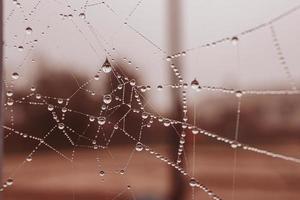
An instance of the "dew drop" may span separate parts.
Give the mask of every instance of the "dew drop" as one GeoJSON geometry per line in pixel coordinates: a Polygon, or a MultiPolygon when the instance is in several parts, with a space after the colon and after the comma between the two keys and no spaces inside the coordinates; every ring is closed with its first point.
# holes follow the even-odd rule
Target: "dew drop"
{"type": "Polygon", "coordinates": [[[136,148],[135,146],[136,151],[141,152],[142,151],[144,147],[143,146],[139,141],[136,145],[136,148]]]}
{"type": "Polygon", "coordinates": [[[91,122],[95,121],[95,117],[94,116],[90,116],[89,119],[90,123],[91,122]]]}
{"type": "Polygon", "coordinates": [[[36,94],[35,98],[36,96],[36,99],[41,99],[42,95],[41,97],[41,94],[36,94]]]}
{"type": "Polygon", "coordinates": [[[51,104],[49,104],[47,109],[50,111],[53,111],[54,110],[54,106],[51,104]]]}
{"type": "Polygon", "coordinates": [[[32,161],[32,157],[30,156],[29,155],[26,159],[27,162],[31,162],[32,161]]]}
{"type": "Polygon", "coordinates": [[[99,174],[100,176],[104,176],[105,174],[105,172],[104,171],[100,171],[99,174]]]}
{"type": "Polygon", "coordinates": [[[163,86],[162,85],[158,85],[157,88],[160,92],[163,88],[163,86]]]}
{"type": "Polygon", "coordinates": [[[103,102],[106,104],[110,104],[112,100],[112,96],[109,94],[105,95],[103,97],[103,102]]]}
{"type": "Polygon", "coordinates": [[[142,119],[147,119],[149,115],[146,113],[142,113],[142,119]]]}
{"type": "Polygon", "coordinates": [[[145,86],[143,86],[140,88],[141,92],[146,92],[147,91],[147,87],[145,86]]]}
{"type": "Polygon", "coordinates": [[[189,182],[189,184],[191,187],[195,187],[199,184],[198,183],[194,178],[191,178],[189,182]]]}
{"type": "Polygon", "coordinates": [[[241,91],[236,91],[235,93],[236,97],[241,98],[243,94],[243,92],[241,91]]]}
{"type": "Polygon", "coordinates": [[[85,13],[80,13],[79,16],[80,18],[85,19],[86,17],[85,13]]]}
{"type": "Polygon", "coordinates": [[[9,99],[8,98],[7,103],[8,106],[12,106],[14,103],[15,102],[11,99],[9,99]]]}
{"type": "Polygon", "coordinates": [[[32,86],[30,89],[32,92],[36,91],[36,88],[32,86]]]}
{"type": "Polygon", "coordinates": [[[32,35],[32,28],[31,27],[27,27],[25,30],[26,34],[30,35],[31,33],[32,35]]]}
{"type": "Polygon", "coordinates": [[[19,51],[23,51],[24,49],[24,47],[23,46],[19,46],[18,49],[19,51]]]}
{"type": "Polygon", "coordinates": [[[231,42],[233,45],[237,45],[237,44],[239,40],[237,36],[235,36],[231,38],[231,42]]]}
{"type": "Polygon", "coordinates": [[[58,98],[57,102],[59,103],[57,104],[62,104],[63,103],[63,99],[62,98],[58,98]]]}
{"type": "Polygon", "coordinates": [[[165,120],[164,120],[163,124],[165,124],[163,125],[167,127],[170,126],[171,122],[171,121],[167,119],[165,120]]]}
{"type": "Polygon", "coordinates": [[[17,72],[13,72],[11,77],[16,80],[19,78],[19,74],[17,72]]]}
{"type": "Polygon", "coordinates": [[[100,125],[104,125],[106,122],[106,118],[102,116],[98,118],[98,124],[100,125]]]}
{"type": "Polygon", "coordinates": [[[102,64],[102,68],[101,68],[104,73],[110,73],[112,70],[111,64],[109,62],[107,58],[106,59],[103,65],[102,64]]]}
{"type": "Polygon", "coordinates": [[[10,178],[9,180],[8,178],[6,182],[7,186],[9,186],[13,185],[13,181],[14,183],[13,179],[10,178]]]}
{"type": "Polygon", "coordinates": [[[7,96],[9,97],[13,96],[13,92],[10,90],[9,89],[6,93],[7,96]]]}
{"type": "Polygon", "coordinates": [[[232,148],[234,149],[238,148],[239,144],[238,142],[233,142],[231,145],[232,148]]]}
{"type": "Polygon", "coordinates": [[[59,129],[61,130],[65,128],[65,127],[64,123],[59,123],[58,126],[59,129]]]}
{"type": "Polygon", "coordinates": [[[193,128],[192,131],[193,134],[196,135],[200,132],[199,131],[197,128],[193,128]]]}
{"type": "Polygon", "coordinates": [[[196,90],[198,89],[199,85],[199,83],[196,78],[191,82],[191,87],[196,90]]]}
{"type": "Polygon", "coordinates": [[[97,73],[94,77],[94,80],[99,80],[100,78],[100,77],[97,73]]]}
{"type": "Polygon", "coordinates": [[[131,87],[132,86],[135,86],[136,84],[136,82],[133,78],[130,82],[131,87]]]}

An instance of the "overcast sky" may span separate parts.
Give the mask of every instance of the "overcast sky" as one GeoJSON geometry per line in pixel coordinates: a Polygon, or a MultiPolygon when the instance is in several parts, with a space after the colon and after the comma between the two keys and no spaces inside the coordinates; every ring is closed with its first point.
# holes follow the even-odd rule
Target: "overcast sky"
{"type": "MultiPolygon", "coordinates": [[[[25,79],[35,70],[41,57],[48,62],[55,64],[63,64],[68,66],[75,72],[83,73],[92,76],[105,59],[106,55],[103,47],[110,49],[115,48],[114,57],[121,59],[125,57],[134,64],[125,66],[131,68],[140,67],[138,74],[144,77],[143,82],[155,86],[159,83],[170,83],[166,73],[168,68],[165,55],[144,38],[141,34],[160,48],[167,51],[167,45],[168,30],[166,12],[169,7],[166,0],[143,0],[128,19],[128,23],[133,29],[123,24],[125,20],[135,7],[139,0],[106,0],[107,5],[100,4],[91,6],[99,1],[89,1],[86,10],[82,8],[85,1],[69,1],[69,8],[64,0],[50,0],[38,1],[20,0],[22,7],[18,8],[12,1],[5,0],[5,41],[7,45],[5,52],[7,58],[5,68],[8,74],[14,71],[19,64],[23,63],[24,57],[29,54],[23,65],[21,71],[25,79]],[[39,40],[35,49],[28,54],[29,45],[25,43],[35,39],[39,40]],[[86,19],[92,26],[92,31],[78,14],[82,12],[86,13],[86,19]],[[72,19],[63,19],[59,14],[74,15],[72,19]],[[25,32],[26,27],[32,27],[33,33],[27,36],[25,32]],[[14,46],[24,46],[24,51],[20,52],[14,46]],[[38,61],[35,63],[31,63],[32,58],[38,61]],[[142,34],[136,33],[134,29],[142,34]],[[32,11],[32,15],[27,15],[32,11]]],[[[192,51],[183,58],[183,69],[185,80],[190,81],[197,78],[201,84],[247,89],[259,87],[263,89],[268,89],[277,86],[288,89],[289,87],[283,68],[279,63],[275,49],[272,42],[270,27],[266,27],[240,38],[238,47],[234,46],[228,42],[212,48],[203,48],[192,51]],[[237,48],[240,57],[238,66],[237,48]]],[[[300,0],[232,0],[228,1],[212,0],[185,0],[182,4],[183,17],[182,21],[183,41],[182,49],[192,48],[201,44],[229,36],[233,36],[245,30],[266,22],[275,17],[300,4],[300,0]]],[[[299,56],[300,48],[300,9],[274,24],[280,43],[291,73],[296,81],[300,80],[299,56]]]]}

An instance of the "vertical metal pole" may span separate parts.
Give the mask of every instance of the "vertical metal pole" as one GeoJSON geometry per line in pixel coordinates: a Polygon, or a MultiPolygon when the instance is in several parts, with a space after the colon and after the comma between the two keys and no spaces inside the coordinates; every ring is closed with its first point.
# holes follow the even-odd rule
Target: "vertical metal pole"
{"type": "MultiPolygon", "coordinates": [[[[183,16],[181,3],[185,1],[179,0],[168,0],[166,5],[167,21],[167,35],[166,33],[169,54],[173,54],[180,51],[182,48],[182,30],[183,32],[182,22],[183,16]]],[[[172,189],[168,199],[173,200],[180,200],[184,199],[184,190],[185,186],[184,184],[184,180],[182,176],[176,169],[172,168],[171,171],[171,187],[172,189]]],[[[183,117],[183,110],[181,98],[181,90],[173,90],[171,96],[172,94],[171,98],[173,106],[173,118],[177,120],[181,121],[183,117]]],[[[171,138],[172,140],[170,149],[172,154],[172,159],[175,160],[177,159],[177,154],[179,142],[179,138],[174,135],[171,138]]],[[[178,81],[170,67],[170,78],[172,83],[176,83],[178,81]]],[[[173,60],[171,64],[175,64],[177,68],[181,71],[182,67],[181,68],[182,63],[178,60],[173,60]]],[[[178,126],[177,129],[180,133],[181,126],[178,126]]]]}

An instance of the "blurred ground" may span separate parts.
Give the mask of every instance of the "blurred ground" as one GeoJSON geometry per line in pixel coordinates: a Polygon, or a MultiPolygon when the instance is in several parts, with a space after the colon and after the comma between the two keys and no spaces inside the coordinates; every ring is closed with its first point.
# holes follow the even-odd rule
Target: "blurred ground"
{"type": "MultiPolygon", "coordinates": [[[[147,152],[134,152],[127,169],[123,175],[119,173],[126,164],[133,147],[128,146],[110,147],[110,152],[103,153],[99,156],[101,169],[105,171],[104,177],[99,175],[100,168],[97,168],[96,155],[95,151],[76,151],[76,158],[73,167],[66,161],[54,153],[44,152],[39,152],[33,157],[33,161],[25,164],[16,175],[16,179],[13,186],[4,192],[4,200],[11,200],[19,199],[26,200],[50,199],[63,200],[73,199],[80,200],[86,199],[90,200],[99,199],[163,199],[170,189],[168,166],[147,152]],[[131,189],[126,189],[130,185],[131,189]]],[[[300,200],[300,165],[244,151],[238,149],[237,158],[236,189],[236,199],[241,200],[300,200]]],[[[204,144],[196,147],[196,168],[195,177],[225,199],[231,199],[232,189],[233,156],[234,150],[224,145],[215,145],[204,144]]],[[[255,146],[276,152],[298,157],[300,153],[300,145],[292,142],[285,142],[281,144],[267,145],[260,144],[255,146]]],[[[13,155],[6,155],[4,173],[6,175],[25,159],[25,155],[17,154],[13,155]]],[[[154,149],[168,156],[167,148],[163,146],[154,146],[154,149]]],[[[186,199],[191,199],[191,189],[186,178],[186,199]]],[[[196,190],[196,199],[209,199],[204,193],[196,190]]],[[[187,158],[187,168],[191,170],[189,156],[187,158]]],[[[69,150],[62,153],[70,155],[69,150]]],[[[190,151],[186,154],[191,156],[190,151]]]]}

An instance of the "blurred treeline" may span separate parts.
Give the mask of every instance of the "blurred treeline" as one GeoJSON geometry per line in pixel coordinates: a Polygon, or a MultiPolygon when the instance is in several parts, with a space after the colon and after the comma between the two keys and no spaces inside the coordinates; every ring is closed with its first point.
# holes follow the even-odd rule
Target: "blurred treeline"
{"type": "MultiPolygon", "coordinates": [[[[288,96],[283,95],[273,96],[267,96],[251,96],[242,98],[240,129],[239,139],[243,142],[280,142],[283,140],[297,140],[300,129],[300,95],[288,96]]],[[[203,128],[233,139],[236,120],[236,98],[224,95],[222,96],[211,96],[203,103],[197,105],[197,125],[203,128]]],[[[38,93],[44,96],[67,98],[91,77],[86,77],[79,74],[73,74],[66,70],[52,70],[47,64],[43,63],[38,67],[44,71],[37,76],[35,81],[36,89],[35,93],[38,93]]],[[[29,134],[42,137],[56,124],[52,117],[46,106],[34,105],[27,103],[20,104],[16,102],[14,104],[14,128],[29,134]]],[[[73,96],[67,107],[74,110],[96,116],[98,116],[101,109],[102,98],[104,94],[111,92],[112,88],[116,88],[119,83],[113,74],[113,72],[103,78],[84,88],[73,96]]],[[[168,137],[173,137],[170,127],[162,127],[155,119],[150,128],[143,129],[143,141],[146,143],[168,143],[168,137]]],[[[5,141],[5,151],[20,151],[26,149],[32,149],[34,141],[11,134],[5,141]]],[[[79,134],[85,131],[89,119],[79,114],[66,112],[65,123],[79,134]]],[[[141,119],[140,114],[129,114],[126,120],[126,129],[137,138],[140,130],[141,119]]],[[[71,147],[65,138],[61,134],[54,132],[46,141],[50,144],[56,147],[65,148],[71,147]]],[[[116,133],[112,139],[110,145],[115,145],[133,143],[125,135],[116,133]]],[[[110,116],[110,121],[115,122],[119,120],[126,112],[128,108],[120,108],[110,116]]],[[[18,89],[14,91],[14,99],[28,95],[31,91],[27,89],[18,89]]],[[[91,126],[85,135],[93,139],[97,130],[97,122],[95,122],[95,126],[91,126]]],[[[137,84],[142,77],[139,77],[131,71],[125,72],[129,80],[134,79],[137,84]]],[[[8,108],[5,112],[5,125],[10,126],[10,120],[11,114],[8,108]]],[[[108,137],[113,127],[108,124],[105,127],[106,136],[108,137]]],[[[131,88],[125,90],[125,98],[128,102],[131,94],[131,88]]],[[[207,143],[213,141],[202,137],[198,137],[199,143],[207,143]]],[[[24,101],[31,101],[40,102],[33,96],[24,101]]],[[[47,102],[55,105],[58,103],[53,100],[47,98],[47,102]]],[[[105,145],[105,139],[98,138],[100,145],[105,145]]],[[[77,134],[70,134],[72,139],[76,140],[77,134]]],[[[121,97],[123,90],[116,91],[121,97]]],[[[4,134],[10,134],[6,130],[4,134]]]]}

